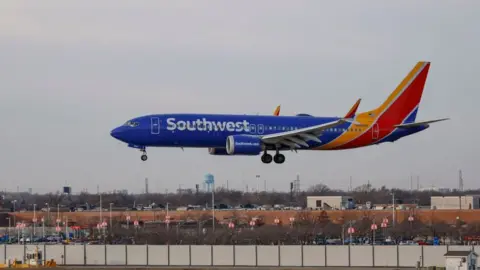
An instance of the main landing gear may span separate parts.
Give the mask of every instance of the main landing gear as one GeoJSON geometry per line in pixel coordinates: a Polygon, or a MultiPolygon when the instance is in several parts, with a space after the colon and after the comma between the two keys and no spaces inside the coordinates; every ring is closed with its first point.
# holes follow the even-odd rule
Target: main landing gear
{"type": "Polygon", "coordinates": [[[144,148],[140,150],[142,152],[141,159],[142,161],[146,161],[148,158],[146,151],[146,149],[144,148]]]}
{"type": "Polygon", "coordinates": [[[279,164],[280,164],[284,163],[285,159],[285,156],[282,154],[278,152],[278,149],[276,153],[272,158],[272,155],[269,154],[265,151],[263,155],[261,157],[262,162],[266,164],[268,164],[272,162],[272,160],[276,163],[279,164]]]}

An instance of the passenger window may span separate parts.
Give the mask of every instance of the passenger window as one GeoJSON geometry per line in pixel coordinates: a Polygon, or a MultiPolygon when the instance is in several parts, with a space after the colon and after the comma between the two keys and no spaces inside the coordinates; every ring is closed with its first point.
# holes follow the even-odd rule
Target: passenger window
{"type": "Polygon", "coordinates": [[[257,130],[258,134],[263,134],[264,132],[264,128],[263,124],[259,124],[257,130]]]}
{"type": "Polygon", "coordinates": [[[250,130],[251,134],[255,134],[256,132],[256,125],[254,124],[250,124],[250,130]]]}

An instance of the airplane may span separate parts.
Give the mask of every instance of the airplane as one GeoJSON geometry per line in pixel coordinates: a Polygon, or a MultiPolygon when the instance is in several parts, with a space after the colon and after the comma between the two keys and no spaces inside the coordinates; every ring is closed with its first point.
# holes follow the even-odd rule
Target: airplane
{"type": "Polygon", "coordinates": [[[261,155],[261,161],[266,164],[273,162],[280,164],[285,163],[285,157],[281,152],[304,150],[344,150],[381,144],[387,142],[394,142],[401,138],[426,130],[433,123],[450,119],[448,118],[415,122],[420,103],[430,66],[430,62],[419,61],[382,104],[375,109],[357,114],[361,99],[357,101],[344,117],[318,117],[307,114],[298,114],[294,116],[279,116],[280,109],[279,105],[273,115],[194,114],[177,113],[173,114],[155,114],[136,117],[111,131],[111,136],[142,152],[141,161],[147,161],[146,147],[152,147],[204,148],[208,148],[208,154],[219,156],[252,156],[261,155]],[[273,158],[269,151],[275,151],[273,158]]]}

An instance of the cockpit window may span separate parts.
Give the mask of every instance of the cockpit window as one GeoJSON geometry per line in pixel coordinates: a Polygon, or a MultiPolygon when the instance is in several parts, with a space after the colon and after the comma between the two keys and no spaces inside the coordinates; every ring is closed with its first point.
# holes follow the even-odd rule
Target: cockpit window
{"type": "Polygon", "coordinates": [[[136,127],[140,124],[138,122],[130,121],[129,121],[125,123],[124,126],[136,127]]]}

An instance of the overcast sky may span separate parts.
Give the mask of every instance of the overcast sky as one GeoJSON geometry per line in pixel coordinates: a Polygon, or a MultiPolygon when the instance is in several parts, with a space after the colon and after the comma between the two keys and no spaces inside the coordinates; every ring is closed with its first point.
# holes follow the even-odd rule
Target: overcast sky
{"type": "Polygon", "coordinates": [[[260,188],[266,178],[268,189],[287,190],[289,184],[299,172],[302,189],[320,182],[335,188],[348,188],[350,175],[355,187],[369,181],[375,186],[410,188],[410,175],[419,176],[421,186],[458,187],[458,170],[462,169],[466,188],[479,188],[478,114],[480,56],[480,1],[356,1],[64,1],[54,1],[0,1],[0,108],[2,127],[0,134],[0,167],[1,187],[11,190],[32,188],[34,192],[57,191],[67,182],[75,193],[85,188],[94,193],[98,184],[102,191],[124,189],[139,193],[144,187],[144,177],[149,178],[151,192],[177,189],[179,185],[193,188],[209,172],[215,174],[217,186],[229,181],[229,188],[257,187],[255,175],[261,175],[260,188]],[[419,59],[432,62],[417,120],[451,117],[450,121],[434,124],[430,129],[390,144],[343,151],[287,152],[285,164],[263,164],[258,157],[218,157],[209,155],[206,149],[148,148],[149,160],[142,163],[139,153],[109,136],[110,130],[131,118],[145,114],[186,112],[209,113],[271,114],[277,104],[282,104],[282,115],[307,113],[319,116],[342,116],[358,98],[363,98],[359,111],[372,109],[381,104],[419,59]]]}

